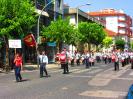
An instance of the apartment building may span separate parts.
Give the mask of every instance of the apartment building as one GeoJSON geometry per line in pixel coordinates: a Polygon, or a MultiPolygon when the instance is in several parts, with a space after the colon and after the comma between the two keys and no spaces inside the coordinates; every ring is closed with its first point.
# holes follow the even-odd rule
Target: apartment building
{"type": "Polygon", "coordinates": [[[108,33],[109,34],[113,37],[117,38],[118,37],[123,38],[121,39],[125,40],[126,43],[125,48],[128,48],[129,46],[130,39],[132,35],[132,28],[131,30],[132,24],[132,18],[126,14],[123,10],[108,9],[104,9],[100,11],[89,12],[88,14],[90,14],[88,15],[94,17],[99,21],[104,24],[105,24],[105,29],[108,33]],[[113,36],[112,34],[113,32],[113,36]]]}

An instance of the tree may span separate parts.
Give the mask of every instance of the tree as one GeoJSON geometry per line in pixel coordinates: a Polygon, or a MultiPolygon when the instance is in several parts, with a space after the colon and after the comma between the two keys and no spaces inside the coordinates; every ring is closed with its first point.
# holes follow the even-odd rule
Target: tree
{"type": "Polygon", "coordinates": [[[0,7],[1,5],[0,12],[0,33],[1,35],[5,35],[12,38],[12,37],[17,38],[19,38],[25,34],[27,34],[28,30],[29,32],[33,26],[35,22],[35,9],[31,2],[29,1],[31,0],[0,0],[0,7]]]}
{"type": "Polygon", "coordinates": [[[103,40],[106,36],[106,34],[104,30],[103,31],[103,26],[100,25],[96,23],[89,23],[88,26],[89,24],[88,28],[89,26],[90,38],[90,43],[95,44],[97,46],[101,44],[103,40]]]}
{"type": "Polygon", "coordinates": [[[78,37],[82,39],[79,40],[84,43],[90,42],[90,38],[89,25],[88,24],[90,23],[84,22],[80,22],[78,25],[78,31],[81,35],[78,37]]]}
{"type": "Polygon", "coordinates": [[[133,42],[131,42],[130,44],[132,51],[133,49],[133,42]]]}
{"type": "Polygon", "coordinates": [[[115,44],[117,49],[119,49],[124,50],[125,42],[123,39],[119,38],[117,40],[116,38],[115,44]]]}
{"type": "Polygon", "coordinates": [[[41,30],[43,31],[41,32],[43,36],[47,39],[47,41],[53,42],[54,40],[57,44],[58,46],[59,44],[59,49],[61,52],[62,45],[61,47],[62,43],[71,44],[75,45],[76,41],[76,32],[77,34],[75,27],[74,29],[74,25],[71,25],[69,22],[69,18],[65,19],[62,19],[60,16],[59,19],[55,20],[57,21],[52,21],[50,25],[47,27],[45,27],[41,30]]]}
{"type": "Polygon", "coordinates": [[[103,44],[105,48],[108,48],[112,43],[113,45],[113,42],[112,37],[105,37],[105,39],[103,39],[103,44]]]}
{"type": "Polygon", "coordinates": [[[3,38],[3,43],[6,43],[3,45],[6,45],[6,64],[7,62],[6,67],[8,64],[8,39],[14,38],[21,39],[30,31],[33,26],[35,22],[35,9],[33,5],[30,1],[31,0],[0,0],[0,37],[3,38]]]}
{"type": "MultiPolygon", "coordinates": [[[[93,44],[97,45],[97,46],[102,43],[102,42],[106,35],[103,29],[103,27],[96,23],[89,22],[91,23],[85,22],[81,22],[80,24],[79,22],[78,31],[80,32],[81,36],[80,35],[81,39],[81,42],[86,43],[88,43],[88,45],[93,44]]],[[[90,51],[90,46],[89,49],[90,51]]]]}

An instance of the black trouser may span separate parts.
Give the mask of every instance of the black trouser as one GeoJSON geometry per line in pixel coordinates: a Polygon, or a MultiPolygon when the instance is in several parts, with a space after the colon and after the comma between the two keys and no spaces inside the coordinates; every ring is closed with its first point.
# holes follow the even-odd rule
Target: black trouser
{"type": "Polygon", "coordinates": [[[63,74],[69,73],[68,63],[64,63],[66,64],[61,64],[61,67],[62,65],[64,72],[63,70],[63,74]]]}
{"type": "Polygon", "coordinates": [[[89,62],[89,58],[85,58],[86,69],[87,67],[88,69],[90,65],[89,62]]]}
{"type": "Polygon", "coordinates": [[[94,62],[92,62],[92,66],[94,66],[94,62]]]}
{"type": "Polygon", "coordinates": [[[72,59],[71,62],[71,66],[74,66],[74,59],[72,59]]]}
{"type": "Polygon", "coordinates": [[[96,56],[97,63],[99,63],[101,61],[99,56],[96,56]]]}
{"type": "Polygon", "coordinates": [[[133,69],[133,59],[131,62],[131,69],[133,69]]]}
{"type": "Polygon", "coordinates": [[[111,63],[111,58],[108,58],[108,62],[111,63]]]}
{"type": "Polygon", "coordinates": [[[114,62],[114,68],[115,72],[117,70],[119,70],[119,62],[114,62]]]}
{"type": "Polygon", "coordinates": [[[80,64],[80,59],[78,59],[76,61],[78,67],[80,64]]]}
{"type": "Polygon", "coordinates": [[[43,77],[43,73],[44,71],[47,77],[48,75],[46,68],[46,63],[41,63],[40,66],[40,77],[43,77]]]}
{"type": "Polygon", "coordinates": [[[122,63],[122,67],[126,66],[125,65],[124,61],[120,62],[122,63]]]}
{"type": "Polygon", "coordinates": [[[107,63],[107,58],[104,58],[104,61],[106,65],[107,63]]]}

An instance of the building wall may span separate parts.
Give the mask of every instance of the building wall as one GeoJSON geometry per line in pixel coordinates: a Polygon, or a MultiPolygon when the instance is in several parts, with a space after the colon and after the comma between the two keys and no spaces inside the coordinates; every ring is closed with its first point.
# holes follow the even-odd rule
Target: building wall
{"type": "Polygon", "coordinates": [[[76,20],[75,15],[71,15],[70,18],[70,24],[72,24],[76,25],[76,20]]]}
{"type": "Polygon", "coordinates": [[[110,16],[106,17],[106,27],[107,29],[112,30],[112,31],[117,33],[118,31],[118,17],[116,16],[110,16]]]}
{"type": "Polygon", "coordinates": [[[125,14],[124,11],[120,10],[116,11],[118,10],[110,9],[112,10],[108,9],[104,9],[106,10],[103,10],[95,12],[90,12],[89,15],[98,19],[99,21],[104,23],[105,25],[106,23],[105,27],[109,30],[114,31],[112,32],[116,32],[116,34],[117,34],[115,38],[117,38],[117,36],[123,38],[121,39],[125,40],[126,44],[125,43],[126,48],[127,48],[129,41],[130,43],[130,38],[133,36],[131,26],[132,28],[132,21],[131,17],[125,14]]]}

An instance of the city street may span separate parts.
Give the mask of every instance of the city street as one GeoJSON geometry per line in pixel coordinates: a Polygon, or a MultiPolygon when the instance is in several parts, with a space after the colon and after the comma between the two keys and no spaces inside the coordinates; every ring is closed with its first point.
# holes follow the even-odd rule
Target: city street
{"type": "Polygon", "coordinates": [[[47,77],[39,78],[39,70],[27,71],[22,72],[22,76],[25,81],[17,83],[15,81],[14,73],[4,74],[5,73],[0,73],[0,99],[125,99],[127,92],[133,81],[133,71],[129,68],[131,68],[130,65],[123,67],[122,68],[120,64],[120,70],[118,71],[114,71],[113,64],[109,64],[99,63],[100,64],[95,64],[95,66],[90,67],[92,68],[86,69],[84,65],[78,66],[70,67],[70,74],[62,74],[63,70],[58,67],[50,68],[49,67],[48,71],[51,76],[52,77],[47,77]]]}

